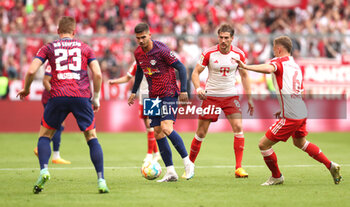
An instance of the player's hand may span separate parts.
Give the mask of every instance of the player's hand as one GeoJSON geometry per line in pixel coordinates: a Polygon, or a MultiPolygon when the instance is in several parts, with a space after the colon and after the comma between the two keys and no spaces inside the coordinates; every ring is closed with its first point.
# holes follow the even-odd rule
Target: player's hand
{"type": "Polygon", "coordinates": [[[198,96],[200,100],[205,100],[207,98],[205,92],[205,90],[201,88],[198,88],[196,89],[197,95],[198,96]]]}
{"type": "Polygon", "coordinates": [[[181,92],[179,96],[179,99],[180,105],[187,105],[187,104],[189,101],[187,92],[181,92]]]}
{"type": "Polygon", "coordinates": [[[254,112],[254,104],[252,99],[249,99],[248,102],[248,108],[247,112],[248,112],[250,116],[252,116],[254,112]]]}
{"type": "Polygon", "coordinates": [[[116,80],[108,80],[109,85],[113,85],[116,84],[116,80]]]}
{"type": "Polygon", "coordinates": [[[134,102],[136,95],[135,93],[131,93],[130,97],[128,99],[128,105],[130,106],[134,104],[134,102]]]}
{"type": "Polygon", "coordinates": [[[94,94],[91,100],[93,105],[94,112],[98,112],[100,108],[100,92],[94,92],[94,94]]]}
{"type": "Polygon", "coordinates": [[[235,58],[233,58],[236,62],[238,65],[238,69],[241,69],[239,68],[244,69],[246,65],[240,60],[235,58]]]}
{"type": "Polygon", "coordinates": [[[100,108],[100,106],[97,106],[93,105],[93,109],[94,113],[98,112],[100,108]]]}
{"type": "Polygon", "coordinates": [[[280,114],[281,116],[281,111],[277,111],[279,112],[274,113],[275,118],[279,119],[280,118],[281,118],[280,114]]]}
{"type": "Polygon", "coordinates": [[[22,101],[28,94],[29,96],[30,91],[28,90],[23,89],[21,90],[17,93],[16,97],[19,97],[22,101]]]}

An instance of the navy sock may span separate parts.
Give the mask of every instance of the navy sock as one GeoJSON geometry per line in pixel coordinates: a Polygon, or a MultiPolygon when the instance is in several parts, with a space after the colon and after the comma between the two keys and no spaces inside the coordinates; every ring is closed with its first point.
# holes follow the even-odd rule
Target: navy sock
{"type": "Polygon", "coordinates": [[[59,151],[60,144],[61,140],[61,134],[64,129],[64,127],[62,126],[58,129],[57,129],[54,135],[51,140],[52,140],[53,144],[53,151],[59,151]]]}
{"type": "Polygon", "coordinates": [[[87,142],[89,146],[90,150],[90,157],[92,162],[93,162],[95,169],[97,173],[98,179],[101,178],[105,179],[104,178],[103,159],[103,152],[101,147],[99,143],[97,138],[93,138],[87,142]]]}
{"type": "Polygon", "coordinates": [[[183,141],[180,135],[174,130],[173,130],[171,134],[168,137],[171,141],[173,145],[181,156],[183,158],[187,156],[188,156],[188,154],[183,141]]]}
{"type": "Polygon", "coordinates": [[[169,145],[166,137],[164,137],[164,138],[157,140],[158,147],[164,163],[166,167],[173,165],[172,156],[172,154],[171,149],[169,145]]]}
{"type": "Polygon", "coordinates": [[[38,155],[40,166],[41,169],[46,168],[48,168],[48,164],[51,153],[50,138],[46,137],[40,137],[38,141],[37,148],[38,146],[38,155]]]}

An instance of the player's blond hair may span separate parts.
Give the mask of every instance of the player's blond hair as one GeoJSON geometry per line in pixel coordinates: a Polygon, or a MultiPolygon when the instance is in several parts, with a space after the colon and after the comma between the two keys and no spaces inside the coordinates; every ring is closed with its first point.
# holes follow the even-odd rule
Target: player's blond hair
{"type": "Polygon", "coordinates": [[[274,39],[274,44],[276,45],[280,45],[284,47],[286,49],[288,53],[291,53],[292,51],[292,40],[287,36],[281,36],[274,39]]]}
{"type": "Polygon", "coordinates": [[[58,29],[58,33],[61,34],[70,34],[74,33],[74,31],[76,27],[76,22],[74,18],[73,17],[65,16],[59,20],[58,29]]]}

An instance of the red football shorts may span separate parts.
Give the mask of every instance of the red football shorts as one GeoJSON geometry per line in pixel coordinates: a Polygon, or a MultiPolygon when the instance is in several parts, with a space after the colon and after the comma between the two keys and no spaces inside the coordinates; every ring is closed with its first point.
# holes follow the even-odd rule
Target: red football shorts
{"type": "Polygon", "coordinates": [[[148,117],[144,115],[143,112],[143,105],[140,104],[139,107],[139,118],[144,119],[148,117]]]}
{"type": "Polygon", "coordinates": [[[273,124],[265,134],[266,137],[272,141],[277,142],[281,141],[286,142],[289,138],[291,136],[294,138],[302,138],[306,136],[307,136],[308,132],[306,130],[306,118],[304,119],[286,119],[282,118],[284,119],[280,119],[273,124]]]}
{"type": "MultiPolygon", "coordinates": [[[[226,116],[232,114],[237,113],[241,113],[239,98],[238,96],[224,97],[217,97],[207,96],[207,99],[203,101],[201,106],[203,109],[207,107],[219,107],[224,112],[226,116]]],[[[208,113],[210,114],[199,115],[199,119],[204,120],[208,120],[209,118],[212,122],[216,122],[218,120],[219,114],[212,113],[208,113]]]]}

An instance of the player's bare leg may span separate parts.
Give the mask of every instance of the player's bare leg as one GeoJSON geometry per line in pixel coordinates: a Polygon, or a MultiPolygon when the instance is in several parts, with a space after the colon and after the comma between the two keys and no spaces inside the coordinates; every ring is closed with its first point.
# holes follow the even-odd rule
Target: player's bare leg
{"type": "Polygon", "coordinates": [[[90,157],[96,171],[98,180],[98,189],[99,193],[108,193],[109,191],[108,186],[107,188],[106,182],[104,178],[103,156],[103,152],[101,146],[98,141],[96,132],[95,128],[90,130],[84,131],[84,135],[90,150],[90,157]]]}
{"type": "Polygon", "coordinates": [[[244,144],[245,140],[242,127],[242,115],[239,113],[235,113],[233,114],[227,115],[227,118],[231,126],[234,133],[234,142],[233,146],[234,150],[236,163],[235,170],[235,177],[238,178],[246,178],[248,177],[248,173],[242,168],[242,161],[244,148],[244,144]]]}
{"type": "Polygon", "coordinates": [[[297,147],[308,153],[310,157],[324,164],[330,172],[332,176],[333,180],[335,184],[339,184],[342,178],[340,174],[340,167],[337,163],[333,162],[330,161],[324,154],[319,147],[314,144],[307,141],[305,137],[300,137],[302,138],[293,138],[293,144],[297,147]]]}
{"type": "Polygon", "coordinates": [[[265,182],[261,185],[267,186],[265,185],[272,185],[283,184],[284,180],[284,178],[279,169],[277,162],[277,157],[275,153],[272,148],[272,146],[277,143],[270,140],[264,135],[261,139],[259,143],[259,149],[260,149],[265,162],[268,167],[272,173],[272,176],[265,182]]]}
{"type": "Polygon", "coordinates": [[[50,178],[50,174],[48,170],[48,165],[49,159],[51,155],[51,150],[50,143],[51,139],[55,132],[55,129],[49,129],[42,126],[41,125],[39,133],[38,148],[38,155],[40,166],[40,174],[34,186],[33,191],[36,194],[40,193],[43,189],[45,184],[50,178]]]}

